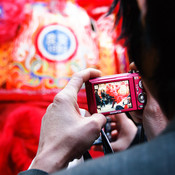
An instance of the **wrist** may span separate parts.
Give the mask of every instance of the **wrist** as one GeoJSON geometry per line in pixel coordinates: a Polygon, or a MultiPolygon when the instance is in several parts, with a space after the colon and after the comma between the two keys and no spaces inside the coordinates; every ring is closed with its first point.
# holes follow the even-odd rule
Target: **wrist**
{"type": "Polygon", "coordinates": [[[67,166],[69,162],[67,158],[66,154],[62,153],[64,152],[59,153],[57,149],[57,151],[51,150],[47,151],[38,153],[37,154],[29,168],[30,169],[38,169],[44,171],[48,173],[52,173],[64,168],[67,167],[67,166]]]}

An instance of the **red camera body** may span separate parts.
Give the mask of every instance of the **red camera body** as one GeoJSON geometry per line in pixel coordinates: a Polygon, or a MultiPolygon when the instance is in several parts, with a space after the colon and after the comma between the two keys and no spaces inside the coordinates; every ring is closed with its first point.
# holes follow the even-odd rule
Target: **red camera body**
{"type": "Polygon", "coordinates": [[[118,74],[110,76],[107,76],[91,79],[85,83],[88,106],[89,111],[91,114],[96,113],[103,113],[101,114],[107,115],[125,112],[143,109],[145,101],[145,94],[144,92],[141,78],[138,73],[126,73],[122,74],[118,74]]]}

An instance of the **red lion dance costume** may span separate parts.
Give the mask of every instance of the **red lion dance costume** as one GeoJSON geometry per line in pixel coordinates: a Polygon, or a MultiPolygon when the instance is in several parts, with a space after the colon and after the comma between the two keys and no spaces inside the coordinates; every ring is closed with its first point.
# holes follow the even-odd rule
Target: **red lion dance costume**
{"type": "MultiPolygon", "coordinates": [[[[34,2],[31,0],[0,0],[0,104],[0,169],[1,175],[12,175],[16,174],[20,171],[27,169],[36,153],[38,144],[41,120],[45,112],[47,107],[52,101],[54,97],[67,83],[75,72],[88,67],[94,67],[100,69],[104,75],[124,72],[128,71],[128,60],[125,53],[125,49],[120,46],[120,43],[114,44],[116,39],[116,32],[112,32],[114,16],[105,18],[100,18],[109,9],[106,7],[112,3],[108,1],[92,1],[89,7],[87,1],[81,0],[73,3],[65,0],[51,0],[34,2]],[[79,8],[78,4],[83,7],[79,8]],[[100,11],[97,7],[101,7],[100,11]]],[[[78,103],[81,108],[87,109],[86,97],[84,88],[83,87],[78,95],[78,103]]],[[[91,153],[98,157],[97,153],[92,151],[91,153]]]]}

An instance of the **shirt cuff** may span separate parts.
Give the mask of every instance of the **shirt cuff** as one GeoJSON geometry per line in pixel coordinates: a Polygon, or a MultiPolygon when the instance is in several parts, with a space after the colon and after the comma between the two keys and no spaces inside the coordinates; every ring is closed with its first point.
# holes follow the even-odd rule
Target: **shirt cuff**
{"type": "Polygon", "coordinates": [[[36,169],[29,169],[31,170],[24,171],[19,173],[18,175],[48,175],[48,173],[44,171],[36,169]]]}

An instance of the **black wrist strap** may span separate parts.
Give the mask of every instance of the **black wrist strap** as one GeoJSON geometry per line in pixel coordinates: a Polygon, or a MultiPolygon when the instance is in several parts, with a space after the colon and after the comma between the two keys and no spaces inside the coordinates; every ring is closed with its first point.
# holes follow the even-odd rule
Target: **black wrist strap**
{"type": "Polygon", "coordinates": [[[108,138],[103,130],[101,130],[102,146],[103,145],[104,154],[114,153],[114,152],[108,139],[108,138]]]}
{"type": "Polygon", "coordinates": [[[87,159],[92,159],[92,158],[89,152],[87,150],[83,155],[84,161],[89,160],[87,159]]]}
{"type": "MultiPolygon", "coordinates": [[[[101,137],[102,141],[103,149],[105,156],[107,154],[114,153],[114,152],[108,139],[108,138],[103,130],[101,130],[101,137]]],[[[85,161],[89,159],[93,159],[92,158],[89,152],[87,150],[83,155],[83,157],[85,161]]]]}

